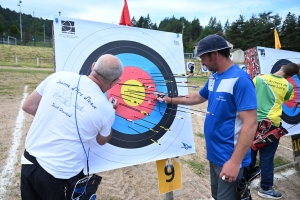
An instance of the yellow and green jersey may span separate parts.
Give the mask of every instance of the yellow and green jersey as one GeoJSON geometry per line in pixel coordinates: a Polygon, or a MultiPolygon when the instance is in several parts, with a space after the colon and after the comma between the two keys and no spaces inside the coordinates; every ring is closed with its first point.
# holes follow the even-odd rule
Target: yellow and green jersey
{"type": "Polygon", "coordinates": [[[273,74],[267,74],[269,75],[256,76],[253,80],[256,90],[258,110],[257,109],[258,121],[260,121],[266,118],[270,119],[272,121],[273,125],[278,127],[280,124],[282,112],[282,103],[291,99],[294,97],[293,85],[287,81],[283,76],[277,76],[273,74]]]}

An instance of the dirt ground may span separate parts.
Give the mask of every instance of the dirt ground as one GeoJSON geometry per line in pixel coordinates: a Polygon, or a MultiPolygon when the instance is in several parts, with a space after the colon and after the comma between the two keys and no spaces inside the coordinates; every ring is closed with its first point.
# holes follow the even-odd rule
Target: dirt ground
{"type": "MultiPolygon", "coordinates": [[[[0,188],[0,200],[5,199],[16,200],[20,199],[20,158],[24,150],[24,141],[33,119],[34,118],[26,113],[20,130],[16,130],[17,117],[19,112],[21,101],[23,97],[23,89],[24,85],[20,84],[20,93],[13,95],[0,95],[0,178],[5,178],[10,177],[8,181],[4,184],[4,188],[0,188]],[[4,174],[3,173],[7,160],[15,155],[9,155],[9,151],[13,144],[13,133],[20,133],[21,136],[20,143],[15,154],[16,158],[13,164],[13,169],[10,169],[8,173],[4,174]]],[[[137,200],[160,200],[165,199],[165,195],[159,195],[158,186],[158,182],[156,166],[156,162],[152,162],[144,164],[103,172],[98,174],[103,178],[97,193],[98,199],[107,200],[130,199],[137,200]]],[[[175,199],[182,200],[193,199],[197,200],[204,199],[212,199],[210,193],[209,167],[206,158],[205,144],[204,137],[199,137],[199,133],[203,133],[203,123],[204,117],[194,115],[192,119],[196,150],[196,154],[180,157],[181,163],[182,179],[183,187],[173,192],[175,199]],[[204,173],[199,176],[193,170],[184,160],[190,159],[196,159],[205,165],[204,173]]],[[[293,166],[280,171],[276,171],[274,188],[279,190],[283,195],[282,199],[295,200],[300,199],[300,173],[293,170],[293,166]]],[[[290,137],[283,137],[280,142],[276,155],[281,157],[288,162],[293,162],[292,142],[290,137]]],[[[257,195],[259,178],[253,181],[252,195],[254,200],[262,200],[257,195]]],[[[208,104],[204,104],[191,107],[196,109],[205,110],[208,104]]],[[[32,92],[34,88],[28,87],[28,93],[32,92]]]]}

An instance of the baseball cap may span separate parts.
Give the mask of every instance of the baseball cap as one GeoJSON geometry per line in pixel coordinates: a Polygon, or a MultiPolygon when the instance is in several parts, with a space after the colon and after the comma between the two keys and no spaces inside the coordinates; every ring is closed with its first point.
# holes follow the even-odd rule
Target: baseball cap
{"type": "Polygon", "coordinates": [[[213,34],[213,35],[206,36],[206,37],[199,41],[197,50],[196,57],[198,57],[206,53],[220,50],[225,49],[231,49],[231,47],[229,47],[225,39],[222,37],[218,35],[213,34]]]}

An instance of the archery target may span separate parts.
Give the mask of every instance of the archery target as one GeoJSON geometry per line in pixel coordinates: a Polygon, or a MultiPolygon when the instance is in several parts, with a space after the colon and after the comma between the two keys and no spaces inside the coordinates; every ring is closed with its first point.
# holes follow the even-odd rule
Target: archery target
{"type": "Polygon", "coordinates": [[[181,74],[184,69],[183,51],[180,36],[176,34],[137,28],[72,19],[75,23],[76,33],[74,37],[61,36],[57,27],[55,40],[56,56],[56,71],[70,71],[90,75],[92,63],[104,54],[111,54],[117,56],[123,64],[124,72],[120,79],[121,81],[105,94],[109,97],[115,97],[119,103],[116,113],[115,122],[112,128],[113,136],[110,142],[100,147],[94,140],[90,145],[90,172],[93,173],[141,163],[183,155],[195,152],[191,123],[191,116],[188,112],[177,111],[177,106],[156,101],[155,92],[161,92],[173,97],[188,94],[187,87],[179,87],[186,86],[184,80],[176,78],[173,74],[181,74]],[[193,148],[186,149],[182,148],[182,142],[189,144],[193,148]],[[62,49],[58,53],[57,49],[62,49]]]}
{"type": "Polygon", "coordinates": [[[187,71],[191,71],[191,67],[194,66],[194,69],[192,70],[195,70],[195,63],[193,62],[188,62],[186,63],[187,71]]]}
{"type": "MultiPolygon", "coordinates": [[[[266,74],[273,73],[277,72],[282,66],[292,62],[296,63],[300,63],[300,53],[296,52],[281,50],[274,49],[261,47],[257,47],[258,53],[260,68],[262,74],[266,74]]],[[[297,75],[295,75],[287,80],[294,86],[294,98],[284,103],[282,107],[283,111],[281,116],[284,127],[288,129],[289,134],[295,134],[299,133],[300,127],[298,124],[300,123],[300,108],[296,107],[296,103],[300,101],[300,92],[299,94],[300,81],[297,75]],[[288,128],[293,126],[293,130],[288,128]]]]}
{"type": "Polygon", "coordinates": [[[156,102],[155,97],[153,93],[157,91],[171,95],[177,96],[177,88],[174,76],[168,76],[173,73],[165,60],[157,53],[152,49],[142,44],[131,41],[113,41],[98,48],[86,59],[80,72],[84,74],[89,74],[91,70],[90,66],[103,54],[110,54],[115,55],[120,59],[124,66],[124,72],[120,79],[120,83],[108,92],[108,97],[112,96],[118,99],[119,105],[115,122],[113,129],[113,137],[108,143],[123,148],[138,148],[153,144],[153,140],[157,141],[164,135],[173,122],[176,115],[176,105],[171,106],[156,102]],[[144,92],[145,96],[138,96],[138,92],[144,92]],[[150,114],[145,116],[140,111],[150,114]],[[154,84],[159,81],[164,84],[154,84]],[[172,81],[168,84],[164,80],[172,81]],[[132,91],[137,93],[131,93],[132,91]]]}
{"type": "Polygon", "coordinates": [[[201,71],[204,72],[209,72],[208,67],[207,69],[206,65],[202,64],[201,67],[201,71]]]}

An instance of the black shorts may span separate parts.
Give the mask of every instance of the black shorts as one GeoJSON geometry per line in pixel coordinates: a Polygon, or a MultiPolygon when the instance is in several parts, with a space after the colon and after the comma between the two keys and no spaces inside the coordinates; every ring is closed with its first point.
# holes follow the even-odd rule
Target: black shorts
{"type": "Polygon", "coordinates": [[[69,184],[71,179],[84,175],[82,171],[76,176],[69,179],[59,179],[54,177],[42,168],[42,167],[32,164],[23,164],[21,171],[21,194],[22,200],[60,200],[71,199],[71,189],[69,189],[69,184]]]}

